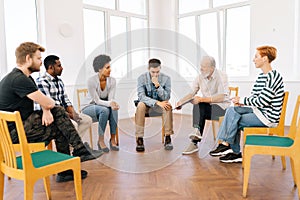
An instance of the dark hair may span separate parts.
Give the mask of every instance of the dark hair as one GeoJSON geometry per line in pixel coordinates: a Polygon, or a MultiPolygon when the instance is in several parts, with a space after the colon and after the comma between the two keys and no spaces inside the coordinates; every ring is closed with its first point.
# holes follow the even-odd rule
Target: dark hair
{"type": "Polygon", "coordinates": [[[24,64],[26,61],[26,56],[29,55],[31,59],[33,55],[36,51],[44,52],[45,50],[45,48],[39,45],[32,42],[25,42],[18,45],[20,46],[16,48],[15,53],[16,58],[16,62],[20,64],[24,64]]]}
{"type": "Polygon", "coordinates": [[[93,61],[93,67],[95,72],[99,72],[99,70],[103,68],[105,64],[109,63],[111,60],[111,58],[109,56],[105,55],[100,55],[96,57],[95,57],[93,61]]]}
{"type": "Polygon", "coordinates": [[[49,66],[52,66],[56,64],[56,60],[59,60],[59,57],[55,55],[48,55],[44,60],[44,65],[46,70],[48,70],[49,66]]]}
{"type": "Polygon", "coordinates": [[[148,63],[148,65],[149,63],[148,68],[155,68],[160,66],[161,65],[161,61],[159,59],[153,58],[149,60],[148,63]]]}

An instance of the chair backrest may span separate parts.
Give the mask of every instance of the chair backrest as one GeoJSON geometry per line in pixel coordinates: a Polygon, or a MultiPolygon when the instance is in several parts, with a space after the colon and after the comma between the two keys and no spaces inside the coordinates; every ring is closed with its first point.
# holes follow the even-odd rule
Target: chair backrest
{"type": "MultiPolygon", "coordinates": [[[[293,116],[290,128],[288,135],[288,137],[293,138],[291,139],[297,140],[300,144],[300,136],[297,136],[296,138],[297,128],[297,124],[298,126],[297,122],[299,119],[299,114],[300,98],[300,94],[297,99],[296,104],[294,110],[293,116]]],[[[299,131],[298,134],[300,134],[299,131]]]]}
{"type": "MultiPolygon", "coordinates": [[[[288,90],[287,92],[286,90],[284,93],[284,96],[282,108],[279,121],[278,126],[278,127],[282,127],[284,129],[285,124],[285,120],[286,112],[287,105],[289,94],[288,90]]],[[[282,131],[284,131],[283,129],[282,131]]]]}
{"type": "Polygon", "coordinates": [[[24,170],[28,169],[33,168],[32,160],[30,154],[30,152],[28,144],[23,125],[20,114],[18,111],[12,112],[0,111],[0,139],[1,153],[0,159],[1,165],[4,165],[9,168],[17,169],[17,161],[16,159],[17,155],[13,145],[8,127],[8,123],[14,123],[16,127],[16,132],[17,130],[20,146],[21,147],[22,165],[24,170]]]}
{"type": "Polygon", "coordinates": [[[77,89],[77,97],[78,107],[78,111],[81,112],[81,106],[80,108],[81,102],[81,96],[84,95],[82,96],[86,97],[88,93],[88,89],[84,88],[82,89],[77,89]]]}
{"type": "Polygon", "coordinates": [[[238,96],[239,88],[240,87],[229,87],[229,95],[230,97],[237,96],[238,96]],[[233,94],[234,92],[234,96],[233,94]]]}

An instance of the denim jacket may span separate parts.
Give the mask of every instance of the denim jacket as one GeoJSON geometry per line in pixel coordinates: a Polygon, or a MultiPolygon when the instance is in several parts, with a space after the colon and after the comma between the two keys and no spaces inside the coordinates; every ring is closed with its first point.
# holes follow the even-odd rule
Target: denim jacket
{"type": "Polygon", "coordinates": [[[157,101],[163,101],[168,100],[170,99],[171,87],[171,81],[170,77],[162,73],[159,74],[158,79],[160,86],[159,88],[155,89],[151,80],[150,72],[146,72],[138,77],[137,89],[138,97],[139,101],[140,101],[146,104],[147,106],[154,107],[157,101]],[[158,97],[155,100],[153,97],[154,92],[156,92],[158,97]]]}

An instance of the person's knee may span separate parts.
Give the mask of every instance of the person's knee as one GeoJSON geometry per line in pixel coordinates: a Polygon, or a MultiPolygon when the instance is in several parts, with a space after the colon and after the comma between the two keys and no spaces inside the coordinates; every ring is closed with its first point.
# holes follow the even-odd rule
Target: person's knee
{"type": "Polygon", "coordinates": [[[110,108],[105,107],[104,106],[102,110],[101,108],[100,115],[104,116],[107,116],[108,117],[110,113],[110,108]]]}
{"type": "Polygon", "coordinates": [[[146,104],[142,102],[139,102],[137,106],[137,111],[142,111],[146,109],[146,104]]]}
{"type": "Polygon", "coordinates": [[[91,125],[93,122],[92,118],[90,116],[83,114],[82,114],[79,116],[83,119],[82,120],[83,123],[91,125]]]}
{"type": "Polygon", "coordinates": [[[61,106],[56,106],[54,107],[50,110],[51,112],[54,117],[55,118],[59,116],[63,116],[67,115],[66,112],[66,110],[61,106]]]}

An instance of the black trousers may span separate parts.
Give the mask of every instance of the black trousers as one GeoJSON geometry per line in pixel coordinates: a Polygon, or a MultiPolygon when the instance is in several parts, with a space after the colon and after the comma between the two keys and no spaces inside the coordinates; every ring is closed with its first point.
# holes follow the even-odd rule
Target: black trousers
{"type": "MultiPolygon", "coordinates": [[[[51,125],[47,126],[42,125],[42,111],[35,111],[25,120],[23,122],[24,127],[28,143],[43,142],[47,143],[54,139],[58,153],[59,152],[71,155],[70,154],[70,145],[76,150],[83,148],[84,146],[80,137],[77,132],[64,108],[59,106],[55,106],[51,111],[54,119],[53,123],[51,125]]],[[[17,133],[15,129],[10,131],[10,132],[13,143],[19,143],[18,137],[17,133]]]]}
{"type": "Polygon", "coordinates": [[[193,106],[193,126],[194,128],[198,128],[202,136],[205,124],[205,120],[218,120],[219,118],[220,117],[225,115],[225,109],[221,108],[219,105],[215,104],[204,103],[200,103],[193,106]]]}

